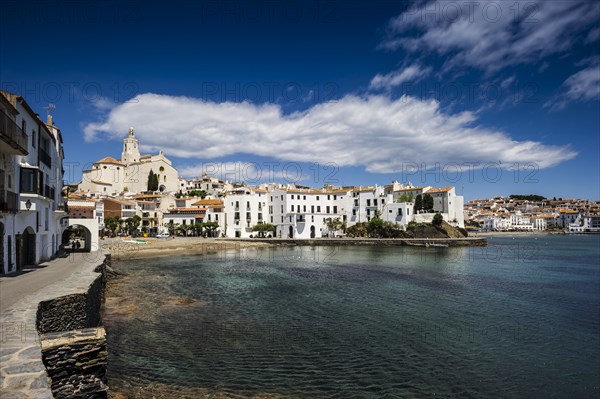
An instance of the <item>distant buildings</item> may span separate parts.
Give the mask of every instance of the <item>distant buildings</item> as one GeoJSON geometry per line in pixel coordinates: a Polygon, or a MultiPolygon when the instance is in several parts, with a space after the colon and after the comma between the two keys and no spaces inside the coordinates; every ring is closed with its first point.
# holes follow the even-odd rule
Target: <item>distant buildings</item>
{"type": "Polygon", "coordinates": [[[62,242],[62,235],[67,226],[67,216],[61,191],[63,186],[63,161],[64,157],[62,135],[49,116],[47,121],[43,122],[22,97],[5,91],[0,92],[0,273],[9,273],[54,257],[62,242]]]}
{"type": "Polygon", "coordinates": [[[490,231],[542,231],[552,229],[564,230],[574,233],[585,233],[600,232],[600,201],[566,199],[547,199],[536,201],[503,197],[494,197],[494,198],[468,201],[464,209],[465,217],[468,221],[467,224],[472,223],[480,225],[483,230],[490,231]]]}

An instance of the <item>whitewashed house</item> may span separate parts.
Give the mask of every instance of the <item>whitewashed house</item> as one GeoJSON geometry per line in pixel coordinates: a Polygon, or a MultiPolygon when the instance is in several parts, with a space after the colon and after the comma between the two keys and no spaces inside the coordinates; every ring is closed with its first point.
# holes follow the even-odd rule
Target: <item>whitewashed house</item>
{"type": "Polygon", "coordinates": [[[0,91],[0,245],[1,273],[12,272],[54,257],[61,245],[63,233],[67,226],[65,209],[62,195],[64,154],[62,144],[62,136],[49,115],[47,123],[43,122],[22,97],[16,94],[0,91]]]}

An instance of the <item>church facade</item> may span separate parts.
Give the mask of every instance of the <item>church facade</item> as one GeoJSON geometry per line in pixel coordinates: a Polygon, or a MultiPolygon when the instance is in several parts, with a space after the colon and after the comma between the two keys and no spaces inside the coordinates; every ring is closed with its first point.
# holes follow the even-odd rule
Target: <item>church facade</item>
{"type": "Polygon", "coordinates": [[[79,185],[79,191],[83,194],[91,196],[111,196],[146,192],[148,188],[148,177],[151,171],[158,176],[158,191],[167,193],[179,190],[178,174],[171,162],[161,151],[156,155],[141,155],[139,149],[139,141],[135,136],[134,129],[130,127],[128,135],[123,141],[123,149],[120,160],[112,157],[106,157],[92,164],[92,168],[83,172],[82,181],[79,185]]]}

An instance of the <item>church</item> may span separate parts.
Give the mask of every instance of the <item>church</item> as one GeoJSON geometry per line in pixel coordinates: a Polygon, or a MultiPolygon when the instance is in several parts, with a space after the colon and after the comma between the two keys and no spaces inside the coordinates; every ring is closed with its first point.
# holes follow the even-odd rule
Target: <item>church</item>
{"type": "Polygon", "coordinates": [[[128,135],[123,141],[123,150],[120,160],[112,157],[106,157],[92,164],[92,168],[84,171],[78,191],[83,194],[96,197],[101,196],[111,196],[127,194],[135,194],[148,191],[148,177],[151,171],[158,176],[158,191],[167,193],[178,191],[178,172],[172,165],[171,161],[165,157],[162,151],[155,155],[148,154],[140,156],[138,140],[135,136],[134,129],[130,127],[128,135]]]}

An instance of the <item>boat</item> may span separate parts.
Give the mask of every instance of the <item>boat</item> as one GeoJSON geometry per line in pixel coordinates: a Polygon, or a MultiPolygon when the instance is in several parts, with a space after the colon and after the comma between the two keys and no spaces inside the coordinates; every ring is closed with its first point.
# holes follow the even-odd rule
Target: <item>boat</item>
{"type": "Polygon", "coordinates": [[[425,246],[432,247],[442,247],[446,248],[450,245],[443,243],[427,243],[427,245],[425,246]]]}

